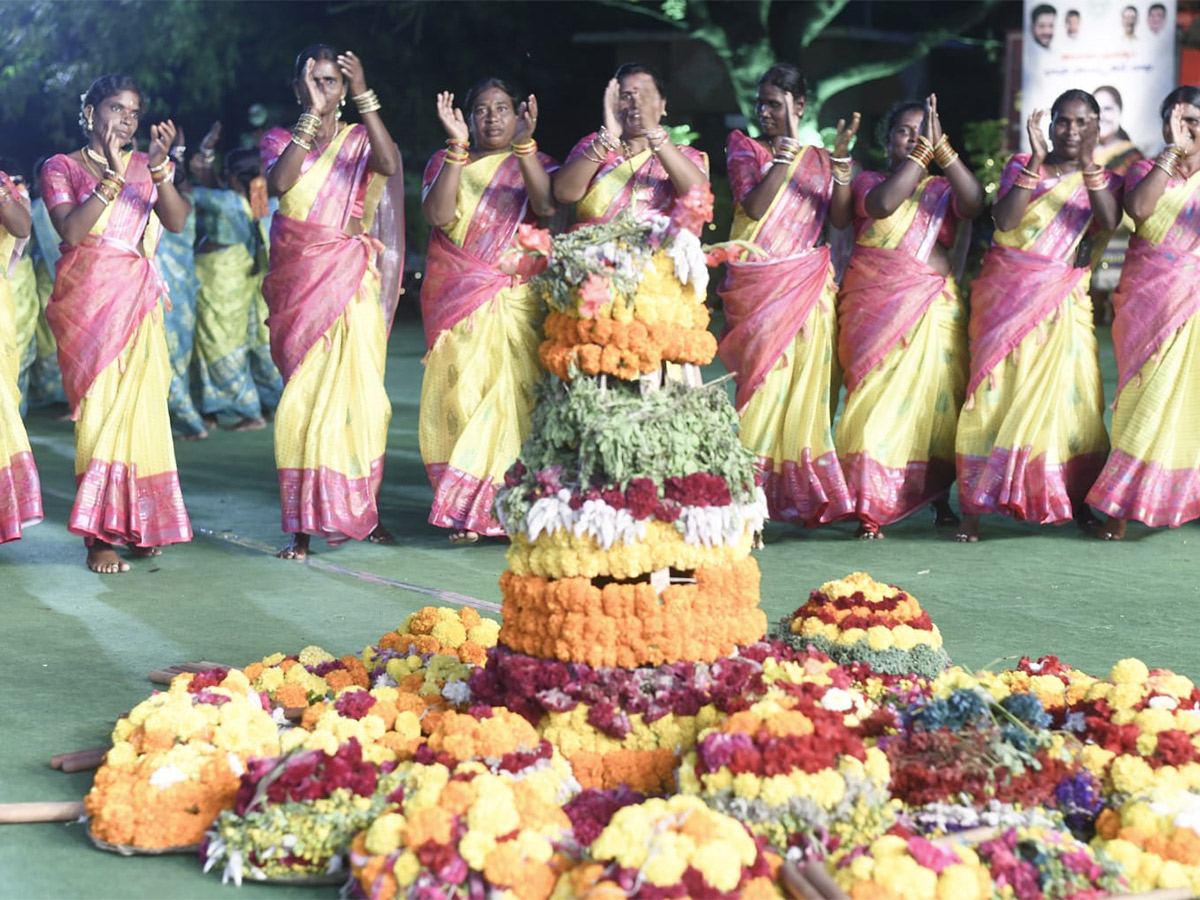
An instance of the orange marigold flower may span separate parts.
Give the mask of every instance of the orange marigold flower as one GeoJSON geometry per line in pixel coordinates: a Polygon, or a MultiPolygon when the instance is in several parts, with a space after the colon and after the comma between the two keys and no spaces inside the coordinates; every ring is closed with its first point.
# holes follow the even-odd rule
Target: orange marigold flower
{"type": "Polygon", "coordinates": [[[413,848],[418,847],[430,841],[440,844],[448,843],[451,839],[454,821],[451,814],[437,805],[413,811],[408,815],[403,830],[404,841],[406,845],[413,848]]]}

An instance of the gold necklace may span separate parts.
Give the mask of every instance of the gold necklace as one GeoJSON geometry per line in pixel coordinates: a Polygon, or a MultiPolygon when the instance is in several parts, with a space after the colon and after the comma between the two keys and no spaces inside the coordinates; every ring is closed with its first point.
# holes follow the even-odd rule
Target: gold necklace
{"type": "Polygon", "coordinates": [[[108,167],[108,161],[106,157],[95,152],[89,145],[86,145],[82,148],[86,156],[98,164],[108,167]]]}

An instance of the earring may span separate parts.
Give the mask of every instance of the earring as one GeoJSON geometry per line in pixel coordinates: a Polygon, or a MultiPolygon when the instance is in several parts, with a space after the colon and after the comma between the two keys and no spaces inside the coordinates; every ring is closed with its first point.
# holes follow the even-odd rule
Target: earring
{"type": "Polygon", "coordinates": [[[86,120],[86,129],[90,134],[93,130],[93,124],[92,117],[88,116],[86,120]]]}
{"type": "Polygon", "coordinates": [[[336,111],[336,120],[339,121],[342,119],[342,111],[345,106],[346,102],[346,97],[343,95],[339,103],[339,105],[336,111]]]}

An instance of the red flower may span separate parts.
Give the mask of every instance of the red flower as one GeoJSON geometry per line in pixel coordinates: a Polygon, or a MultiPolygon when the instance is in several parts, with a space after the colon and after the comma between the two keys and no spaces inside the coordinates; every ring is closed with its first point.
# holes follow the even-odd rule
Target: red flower
{"type": "Polygon", "coordinates": [[[611,300],[609,279],[593,272],[588,275],[586,280],[579,290],[582,301],[579,307],[580,315],[585,318],[595,319],[601,308],[611,300]]]}
{"type": "Polygon", "coordinates": [[[539,228],[529,223],[522,223],[518,228],[515,238],[517,245],[526,251],[547,256],[551,254],[551,234],[549,230],[539,228]]]}
{"type": "Polygon", "coordinates": [[[546,256],[536,256],[520,250],[509,250],[501,257],[498,266],[504,274],[524,279],[529,278],[542,272],[547,268],[548,260],[546,256]]]}
{"type": "Polygon", "coordinates": [[[704,224],[712,220],[713,214],[713,196],[709,183],[703,182],[692,187],[683,197],[678,197],[672,207],[671,216],[673,225],[682,230],[686,229],[699,237],[704,224]]]}
{"type": "Polygon", "coordinates": [[[727,244],[712,248],[705,254],[707,267],[713,268],[726,263],[737,261],[743,252],[745,252],[743,248],[734,244],[727,244]]]}

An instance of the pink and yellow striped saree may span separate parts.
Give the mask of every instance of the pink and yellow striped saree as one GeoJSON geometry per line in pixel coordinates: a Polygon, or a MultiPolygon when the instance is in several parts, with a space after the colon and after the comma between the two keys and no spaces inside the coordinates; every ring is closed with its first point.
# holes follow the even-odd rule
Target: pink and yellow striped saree
{"type": "MultiPolygon", "coordinates": [[[[63,249],[46,315],[57,342],[65,392],[75,417],[77,495],[67,524],[70,531],[87,539],[154,547],[191,540],[192,532],[179,487],[167,405],[171,370],[160,301],[167,291],[152,258],[161,231],[151,209],[158,198],[143,153],[133,153],[128,162],[125,186],[82,242],[63,249]]],[[[64,202],[83,203],[98,182],[94,174],[72,158],[61,155],[51,158],[42,170],[43,195],[49,210],[64,202]]]]}
{"type": "MultiPolygon", "coordinates": [[[[576,207],[577,225],[607,222],[624,210],[631,210],[638,219],[668,214],[675,197],[674,186],[655,154],[647,149],[627,159],[615,151],[609,152],[576,207]]],[[[707,154],[682,144],[678,149],[707,176],[709,171],[707,154]]],[[[597,136],[593,133],[582,138],[568,154],[567,163],[582,154],[597,136]]]]}
{"type": "MultiPolygon", "coordinates": [[[[517,157],[509,153],[484,156],[462,168],[455,218],[449,225],[432,232],[421,296],[422,314],[429,351],[422,385],[419,428],[420,449],[435,494],[428,522],[441,527],[496,536],[505,533],[492,513],[492,500],[506,470],[516,459],[532,418],[534,386],[542,374],[537,355],[542,317],[540,303],[525,283],[500,271],[498,264],[523,222],[534,222],[517,157]]],[[[424,189],[429,190],[444,163],[445,151],[437,151],[424,172],[424,189]]],[[[549,172],[556,167],[544,154],[540,159],[549,172]]]]}
{"type": "MultiPolygon", "coordinates": [[[[399,296],[397,272],[389,277],[383,261],[403,260],[403,225],[393,196],[386,205],[380,200],[403,182],[399,174],[390,180],[369,170],[370,145],[364,125],[344,125],[324,151],[305,160],[299,180],[282,197],[271,227],[270,266],[262,288],[268,306],[272,356],[286,382],[276,415],[275,450],[281,494],[283,531],[323,536],[332,544],[368,537],[379,523],[378,502],[391,406],[384,387],[387,336],[399,296]],[[346,231],[351,220],[362,220],[364,233],[352,235],[346,231]],[[378,232],[385,215],[389,226],[387,235],[378,232]]],[[[264,137],[262,152],[265,171],[273,165],[291,138],[284,129],[274,129],[264,137]]]]}
{"type": "Polygon", "coordinates": [[[832,168],[827,151],[807,146],[789,167],[789,180],[760,220],[747,217],[741,203],[771,167],[771,153],[756,141],[735,130],[728,139],[728,166],[736,207],[731,239],[752,241],[767,254],[729,263],[721,290],[727,326],[717,352],[737,383],[736,404],[741,415],[740,440],[758,456],[758,481],[765,491],[771,518],[813,526],[846,517],[854,507],[833,445],[831,405],[839,384],[834,351],[836,340],[836,288],[828,246],[817,246],[832,197],[832,168]]]}
{"type": "MultiPolygon", "coordinates": [[[[1092,224],[1092,211],[1080,172],[1041,180],[1020,223],[1009,232],[997,232],[972,288],[970,321],[971,365],[967,402],[960,417],[956,449],[960,503],[965,514],[1000,513],[1043,524],[1070,522],[1102,467],[1110,444],[1103,423],[1103,395],[1088,285],[1089,269],[1074,264],[1079,245],[1092,224]]],[[[1001,180],[1001,197],[1009,191],[1028,155],[1017,155],[1009,163],[1001,180]]],[[[1109,173],[1110,184],[1121,180],[1109,173]]]]}
{"type": "MultiPolygon", "coordinates": [[[[1113,449],[1103,470],[1088,496],[1088,503],[1110,515],[1155,526],[1177,526],[1200,517],[1200,323],[1200,174],[1187,179],[1171,178],[1152,215],[1138,227],[1129,248],[1114,299],[1113,339],[1118,363],[1118,392],[1112,422],[1113,449]]],[[[1153,160],[1136,162],[1128,177],[1130,185],[1139,181],[1152,169],[1153,160]]]]}
{"type": "Polygon", "coordinates": [[[959,407],[963,402],[966,379],[966,315],[953,280],[927,264],[936,244],[953,245],[957,229],[950,183],[943,177],[926,177],[911,196],[887,219],[869,219],[864,204],[866,195],[886,178],[880,173],[863,173],[854,182],[857,239],[839,294],[839,358],[845,372],[846,404],[835,433],[835,442],[859,520],[879,525],[891,524],[946,494],[955,479],[954,446],[959,407]]]}

